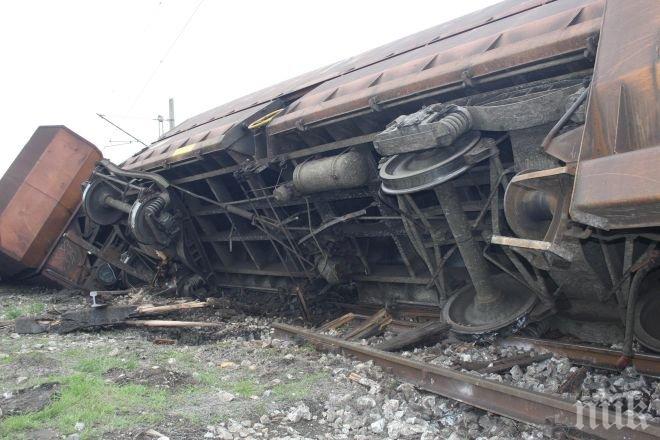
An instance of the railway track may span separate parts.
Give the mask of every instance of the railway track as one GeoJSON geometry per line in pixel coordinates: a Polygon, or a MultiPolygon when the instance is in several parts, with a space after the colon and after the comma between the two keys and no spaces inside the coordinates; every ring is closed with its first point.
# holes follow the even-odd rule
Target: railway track
{"type": "MultiPolygon", "coordinates": [[[[617,365],[622,355],[620,351],[589,346],[541,339],[521,337],[510,337],[499,342],[505,346],[511,346],[524,349],[532,349],[542,352],[548,352],[552,353],[556,356],[562,356],[570,359],[575,363],[586,366],[609,370],[619,370],[617,365]]],[[[660,377],[660,356],[640,353],[635,353],[631,360],[631,364],[640,373],[652,376],[660,377]]]]}
{"type": "MultiPolygon", "coordinates": [[[[557,434],[562,433],[566,436],[576,438],[575,433],[583,433],[605,439],[654,439],[660,437],[660,426],[649,423],[629,423],[616,428],[611,424],[617,414],[608,410],[591,412],[588,424],[583,419],[585,412],[577,401],[531,391],[486,379],[472,373],[465,373],[405,358],[401,356],[325,335],[303,328],[275,322],[272,326],[281,334],[304,339],[321,349],[338,349],[344,354],[363,360],[370,360],[398,378],[427,391],[497,414],[526,423],[547,427],[557,434]]],[[[616,360],[609,350],[586,349],[582,346],[574,346],[571,352],[573,356],[592,359],[603,365],[616,360]]],[[[660,358],[652,356],[644,356],[638,365],[655,372],[660,366],[660,358]]],[[[535,347],[541,347],[545,341],[519,339],[513,342],[535,347]]],[[[553,344],[548,344],[546,349],[552,351],[553,344]]],[[[565,352],[569,353],[569,347],[564,347],[565,352]]],[[[558,349],[563,345],[553,345],[558,349]]]]}

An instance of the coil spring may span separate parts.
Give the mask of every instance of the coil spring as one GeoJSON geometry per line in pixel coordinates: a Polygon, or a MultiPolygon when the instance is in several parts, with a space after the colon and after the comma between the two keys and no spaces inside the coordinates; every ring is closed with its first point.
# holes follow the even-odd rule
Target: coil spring
{"type": "Polygon", "coordinates": [[[457,138],[462,134],[471,128],[472,122],[472,118],[468,110],[463,107],[456,106],[450,113],[443,117],[439,122],[446,130],[446,134],[440,137],[439,141],[442,146],[449,146],[457,138]]]}
{"type": "Polygon", "coordinates": [[[165,199],[161,196],[157,196],[157,197],[150,201],[148,203],[144,208],[145,216],[149,216],[156,217],[163,208],[165,207],[166,203],[165,199]]]}
{"type": "Polygon", "coordinates": [[[532,323],[522,330],[519,335],[527,337],[540,338],[546,333],[550,330],[550,323],[548,319],[544,319],[546,320],[539,321],[532,323]]]}

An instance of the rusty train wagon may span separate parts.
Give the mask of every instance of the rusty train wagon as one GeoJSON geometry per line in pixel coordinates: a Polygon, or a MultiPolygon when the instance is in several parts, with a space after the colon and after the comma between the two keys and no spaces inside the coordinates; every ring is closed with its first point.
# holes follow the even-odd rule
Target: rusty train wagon
{"type": "Polygon", "coordinates": [[[658,58],[660,3],[656,0],[515,0],[502,3],[276,85],[190,118],[120,165],[101,160],[84,186],[82,211],[62,240],[87,252],[84,272],[70,283],[83,288],[115,288],[146,283],[168,283],[184,293],[227,294],[245,302],[260,301],[275,314],[293,307],[308,316],[326,305],[347,302],[435,308],[459,334],[476,335],[571,319],[608,322],[625,331],[626,350],[631,350],[633,335],[648,348],[660,350],[658,244],[660,235],[660,145],[658,141],[658,58]]]}

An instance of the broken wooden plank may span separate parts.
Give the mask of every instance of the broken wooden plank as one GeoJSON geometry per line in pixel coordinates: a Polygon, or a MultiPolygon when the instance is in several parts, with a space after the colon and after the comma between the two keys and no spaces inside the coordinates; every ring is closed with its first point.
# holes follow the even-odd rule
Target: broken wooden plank
{"type": "Polygon", "coordinates": [[[370,317],[362,324],[343,337],[347,340],[367,338],[368,337],[378,334],[383,331],[386,326],[392,321],[392,316],[388,313],[386,309],[381,309],[370,317]]]}
{"type": "Polygon", "coordinates": [[[317,331],[324,332],[331,330],[335,330],[340,327],[354,320],[358,316],[353,313],[348,313],[341,316],[322,325],[317,331]]]}
{"type": "Polygon", "coordinates": [[[371,390],[376,391],[380,390],[381,386],[378,382],[372,379],[363,376],[355,372],[351,372],[348,377],[348,379],[355,382],[359,384],[367,387],[371,390]]]}
{"type": "Polygon", "coordinates": [[[562,383],[558,389],[558,393],[562,394],[566,393],[573,394],[579,390],[587,376],[587,371],[588,371],[586,367],[581,367],[576,370],[572,372],[567,376],[566,380],[562,383]]]}
{"type": "Polygon", "coordinates": [[[152,327],[175,328],[221,327],[225,325],[224,323],[212,322],[181,321],[163,320],[126,320],[122,323],[129,326],[144,327],[152,327]]]}
{"type": "Polygon", "coordinates": [[[37,319],[30,317],[19,317],[12,321],[8,321],[14,323],[14,331],[19,334],[35,334],[47,332],[50,326],[54,322],[51,320],[37,319]]]}
{"type": "Polygon", "coordinates": [[[200,308],[204,308],[210,305],[205,302],[195,301],[187,302],[163,305],[161,306],[145,305],[137,307],[134,314],[140,316],[145,315],[162,314],[185,310],[200,308]]]}
{"type": "MultiPolygon", "coordinates": [[[[421,324],[414,322],[408,321],[395,319],[391,319],[393,320],[386,326],[391,330],[397,333],[403,332],[419,326],[421,324]]],[[[363,321],[369,319],[369,316],[360,314],[355,312],[355,319],[363,321]]]]}
{"type": "Polygon", "coordinates": [[[461,367],[467,370],[476,371],[486,374],[491,373],[496,373],[509,370],[515,366],[523,367],[537,362],[541,362],[552,357],[552,353],[550,353],[531,355],[527,354],[509,357],[489,362],[490,361],[469,362],[461,363],[461,367]]]}
{"type": "Polygon", "coordinates": [[[163,338],[156,338],[151,341],[156,345],[174,345],[176,344],[176,340],[175,339],[163,338]]]}
{"type": "Polygon", "coordinates": [[[48,331],[54,331],[58,333],[66,333],[78,330],[85,329],[117,325],[121,324],[134,313],[137,306],[123,305],[121,306],[111,306],[91,308],[87,308],[65,312],[53,324],[49,326],[48,331]]]}
{"type": "Polygon", "coordinates": [[[450,325],[445,322],[440,320],[430,321],[410,330],[403,332],[391,339],[376,345],[374,348],[386,351],[393,351],[411,346],[427,339],[444,334],[449,330],[450,325]]]}
{"type": "Polygon", "coordinates": [[[163,314],[206,307],[210,304],[204,302],[194,301],[159,306],[147,305],[138,306],[132,305],[126,305],[95,307],[86,308],[64,312],[57,319],[31,318],[20,318],[15,321],[15,329],[16,333],[31,334],[52,331],[60,333],[66,333],[78,330],[110,326],[123,324],[125,320],[136,317],[163,314]]]}

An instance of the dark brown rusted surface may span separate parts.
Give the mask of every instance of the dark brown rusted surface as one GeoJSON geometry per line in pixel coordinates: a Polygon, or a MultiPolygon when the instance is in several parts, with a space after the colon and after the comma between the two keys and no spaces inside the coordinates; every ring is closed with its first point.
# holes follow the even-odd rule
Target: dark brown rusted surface
{"type": "Polygon", "coordinates": [[[495,75],[503,74],[544,61],[574,54],[582,55],[587,43],[587,38],[598,33],[603,3],[583,1],[579,2],[558,2],[547,5],[542,9],[533,9],[423,47],[399,57],[341,77],[323,84],[304,96],[284,113],[273,121],[267,130],[272,134],[317,123],[324,120],[374,108],[374,103],[381,107],[389,105],[412,95],[426,93],[436,93],[452,87],[461,89],[467,86],[466,81],[481,84],[493,80],[495,75]]]}
{"type": "Polygon", "coordinates": [[[656,0],[612,1],[607,3],[597,55],[575,183],[571,212],[573,218],[590,225],[607,229],[613,229],[660,225],[660,193],[659,162],[660,128],[658,52],[660,20],[660,3],[656,0]]]}
{"type": "MultiPolygon", "coordinates": [[[[85,280],[89,275],[89,271],[85,264],[87,253],[85,249],[63,236],[58,241],[53,250],[45,262],[41,270],[42,275],[64,286],[75,288],[84,288],[85,280]]],[[[80,232],[76,224],[72,222],[67,229],[66,233],[71,234],[80,232]]]]}
{"type": "MultiPolygon", "coordinates": [[[[660,437],[660,427],[650,423],[645,429],[641,426],[616,428],[612,426],[608,429],[603,427],[603,415],[599,410],[591,422],[578,426],[578,412],[576,402],[551,395],[539,393],[485,379],[470,373],[463,373],[434,365],[408,359],[400,356],[319,334],[302,328],[274,322],[273,326],[277,331],[303,338],[319,346],[340,348],[344,353],[362,360],[370,360],[384,368],[400,379],[413,384],[420,388],[488,411],[524,422],[540,425],[551,425],[556,427],[579,428],[585,432],[607,439],[652,439],[660,437]]],[[[614,413],[607,415],[613,421],[614,413]]]]}
{"type": "Polygon", "coordinates": [[[589,37],[598,33],[603,5],[603,0],[567,0],[552,2],[535,0],[531,1],[506,1],[458,19],[434,27],[243,97],[186,120],[147,149],[126,161],[125,167],[146,169],[167,163],[179,162],[188,157],[208,152],[229,144],[246,131],[247,125],[275,108],[283,107],[287,110],[270,124],[269,133],[273,134],[292,129],[301,121],[305,125],[332,117],[370,108],[370,99],[384,105],[388,101],[441,88],[464,87],[464,73],[469,74],[477,82],[512,69],[527,67],[531,64],[566,55],[576,55],[581,58],[589,37]],[[277,100],[283,100],[292,104],[277,104],[277,100]]]}
{"type": "Polygon", "coordinates": [[[571,218],[587,224],[605,229],[613,229],[656,226],[660,225],[660,145],[652,147],[580,162],[576,176],[571,209],[571,218]]]}
{"type": "MultiPolygon", "coordinates": [[[[208,130],[215,121],[233,114],[287,95],[301,94],[320,83],[363,68],[387,59],[391,59],[415,49],[447,39],[487,24],[491,24],[528,10],[532,10],[548,3],[548,0],[507,0],[460,18],[447,22],[354,56],[306,73],[237,99],[186,120],[173,129],[164,134],[163,139],[169,138],[193,128],[209,124],[208,130]]],[[[274,50],[280,49],[275,45],[274,50]]]]}
{"type": "Polygon", "coordinates": [[[25,269],[36,269],[40,267],[76,211],[80,203],[80,184],[89,177],[95,164],[103,155],[96,147],[64,126],[40,126],[0,181],[0,253],[3,261],[0,273],[3,277],[12,276],[25,269]]]}

